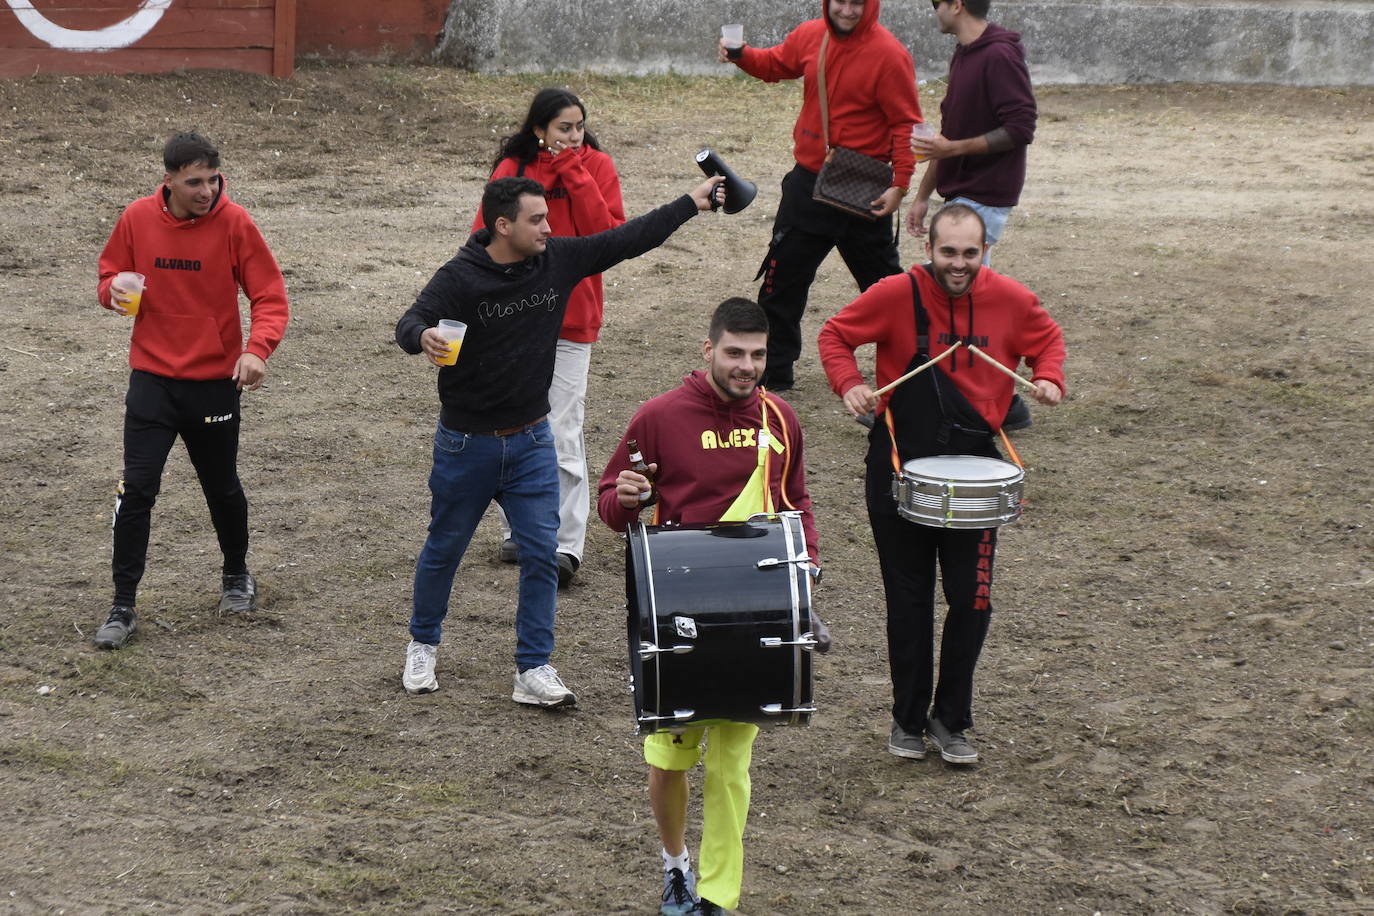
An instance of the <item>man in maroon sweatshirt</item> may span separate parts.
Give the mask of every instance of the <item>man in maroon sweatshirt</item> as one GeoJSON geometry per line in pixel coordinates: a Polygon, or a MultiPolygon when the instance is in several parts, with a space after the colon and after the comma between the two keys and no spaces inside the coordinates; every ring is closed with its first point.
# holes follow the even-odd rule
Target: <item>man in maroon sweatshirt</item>
{"type": "MultiPolygon", "coordinates": [[[[962,203],[976,210],[985,224],[988,252],[999,239],[1024,186],[1028,145],[1032,142],[1038,113],[1020,35],[987,21],[990,0],[937,0],[934,11],[941,33],[955,35],[957,43],[950,66],[947,91],[941,106],[941,132],[930,138],[913,138],[912,147],[916,156],[931,160],[907,214],[907,227],[914,236],[923,236],[933,190],[947,203],[962,203]]],[[[1030,412],[1019,396],[1014,395],[1002,428],[1010,431],[1031,426],[1030,412]]],[[[991,263],[985,252],[984,265],[991,263]]]]}
{"type": "MultiPolygon", "coordinates": [[[[790,405],[758,387],[766,362],[769,324],[759,305],[747,299],[732,297],[716,308],[703,351],[708,371],[692,371],[678,388],[647,401],[636,413],[599,482],[598,514],[613,530],[623,531],[638,518],[644,504],[640,495],[655,491],[652,524],[688,524],[743,520],[757,512],[799,511],[813,576],[819,577],[817,538],[804,472],[802,430],[790,405]],[[627,442],[635,439],[654,481],[633,469],[627,442]]],[[[703,727],[688,727],[679,734],[660,732],[645,737],[644,756],[650,767],[650,798],[663,846],[662,914],[714,914],[737,906],[743,875],[743,836],[750,798],[749,767],[757,726],[747,723],[721,722],[703,727]],[[705,770],[699,883],[693,876],[685,843],[688,790],[686,773],[704,755],[705,770]]],[[[819,652],[829,649],[829,633],[817,618],[813,621],[819,652]]]]}

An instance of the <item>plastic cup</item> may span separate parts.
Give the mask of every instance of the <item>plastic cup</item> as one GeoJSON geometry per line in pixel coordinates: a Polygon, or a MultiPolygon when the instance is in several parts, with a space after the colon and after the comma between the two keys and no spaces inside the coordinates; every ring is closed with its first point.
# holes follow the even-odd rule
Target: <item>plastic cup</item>
{"type": "MultiPolygon", "coordinates": [[[[914,124],[911,133],[911,137],[913,141],[919,138],[928,140],[934,138],[938,132],[928,123],[924,122],[919,122],[914,124]]],[[[924,161],[930,157],[919,154],[916,155],[916,162],[924,161]]]]}
{"type": "Polygon", "coordinates": [[[727,24],[721,26],[721,38],[726,48],[733,49],[743,47],[744,43],[742,24],[727,24]]]}
{"type": "Polygon", "coordinates": [[[126,315],[133,316],[138,313],[141,303],[141,298],[145,285],[146,279],[144,275],[136,272],[126,271],[118,274],[112,280],[112,291],[116,286],[129,300],[125,305],[126,315]]]}
{"type": "Polygon", "coordinates": [[[442,337],[448,342],[450,354],[438,360],[438,365],[449,366],[455,365],[467,330],[467,325],[459,321],[447,319],[441,319],[438,324],[437,329],[442,337]]]}

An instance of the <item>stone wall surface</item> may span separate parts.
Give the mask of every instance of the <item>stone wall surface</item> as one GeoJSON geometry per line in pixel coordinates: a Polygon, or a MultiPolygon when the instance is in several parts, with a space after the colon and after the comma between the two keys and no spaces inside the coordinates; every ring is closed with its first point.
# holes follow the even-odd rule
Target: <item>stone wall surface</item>
{"type": "MultiPolygon", "coordinates": [[[[1374,2],[1328,2],[1293,0],[1194,3],[1171,0],[1100,0],[1096,2],[1007,2],[993,2],[992,19],[1023,34],[1034,79],[1039,83],[1109,84],[1177,81],[1286,84],[1296,86],[1374,85],[1374,2]]],[[[734,73],[714,60],[719,24],[741,21],[748,43],[762,47],[779,42],[801,19],[820,14],[820,0],[528,0],[454,0],[436,54],[439,59],[472,70],[496,73],[578,70],[625,73],[734,73]]],[[[929,4],[923,0],[885,0],[881,21],[909,45],[921,76],[943,76],[954,40],[937,32],[929,4]]]]}

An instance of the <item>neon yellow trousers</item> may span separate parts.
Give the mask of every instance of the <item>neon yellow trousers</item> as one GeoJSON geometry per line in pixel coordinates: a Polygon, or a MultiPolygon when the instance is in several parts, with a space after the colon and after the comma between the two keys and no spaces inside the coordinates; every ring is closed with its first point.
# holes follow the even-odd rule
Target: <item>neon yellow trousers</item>
{"type": "Polygon", "coordinates": [[[688,729],[680,735],[657,733],[647,736],[644,742],[644,756],[647,763],[664,770],[686,771],[702,759],[701,744],[705,737],[705,779],[702,793],[703,827],[697,866],[697,894],[728,910],[737,907],[742,885],[744,859],[743,836],[749,809],[751,786],[749,772],[753,743],[759,731],[756,725],[728,722],[688,729]]]}

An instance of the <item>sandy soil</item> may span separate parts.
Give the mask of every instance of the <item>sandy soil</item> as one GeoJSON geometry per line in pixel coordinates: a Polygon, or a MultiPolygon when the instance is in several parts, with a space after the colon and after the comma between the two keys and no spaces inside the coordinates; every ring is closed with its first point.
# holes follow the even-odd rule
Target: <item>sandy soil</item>
{"type": "MultiPolygon", "coordinates": [[[[658,855],[626,690],[621,543],[595,526],[583,576],[561,599],[557,664],[582,701],[566,715],[517,707],[509,701],[515,569],[498,564],[489,520],[461,571],[439,664],[440,693],[409,699],[399,685],[413,563],[425,531],[434,370],[394,346],[391,327],[424,281],[461,243],[499,135],[511,131],[539,80],[479,78],[438,69],[310,66],[289,83],[229,73],[130,78],[46,77],[0,84],[0,282],[9,324],[0,347],[0,738],[0,910],[15,912],[653,912],[658,855]],[[122,205],[156,185],[161,138],[190,126],[220,142],[231,191],[256,217],[286,270],[295,316],[265,388],[247,399],[241,469],[252,505],[253,554],[267,606],[248,620],[216,619],[218,554],[185,453],[169,462],[140,603],[145,627],[127,651],[97,654],[88,640],[109,604],[109,513],[119,469],[128,323],[94,305],[95,259],[122,205]]],[[[808,353],[791,400],[804,422],[827,577],[816,600],[839,645],[818,667],[814,726],[766,731],[757,744],[743,913],[1318,913],[1374,911],[1374,616],[1368,455],[1374,325],[1368,245],[1374,218],[1374,92],[1181,87],[1045,89],[1029,185],[994,264],[1041,294],[1069,337],[1071,398],[1018,436],[1032,509],[1002,533],[994,624],[980,671],[976,734],[984,760],[969,772],[886,754],[889,703],[880,586],[858,486],[863,442],[808,353]]],[[[571,77],[622,174],[629,210],[638,213],[697,182],[692,153],[709,143],[762,191],[746,212],[697,218],[663,247],[608,274],[608,319],[591,374],[587,434],[596,473],[636,405],[696,365],[707,314],[724,295],[752,294],[788,152],[799,88],[747,82],[571,77]]],[[[855,293],[837,258],[815,286],[808,334],[855,293]]]]}

